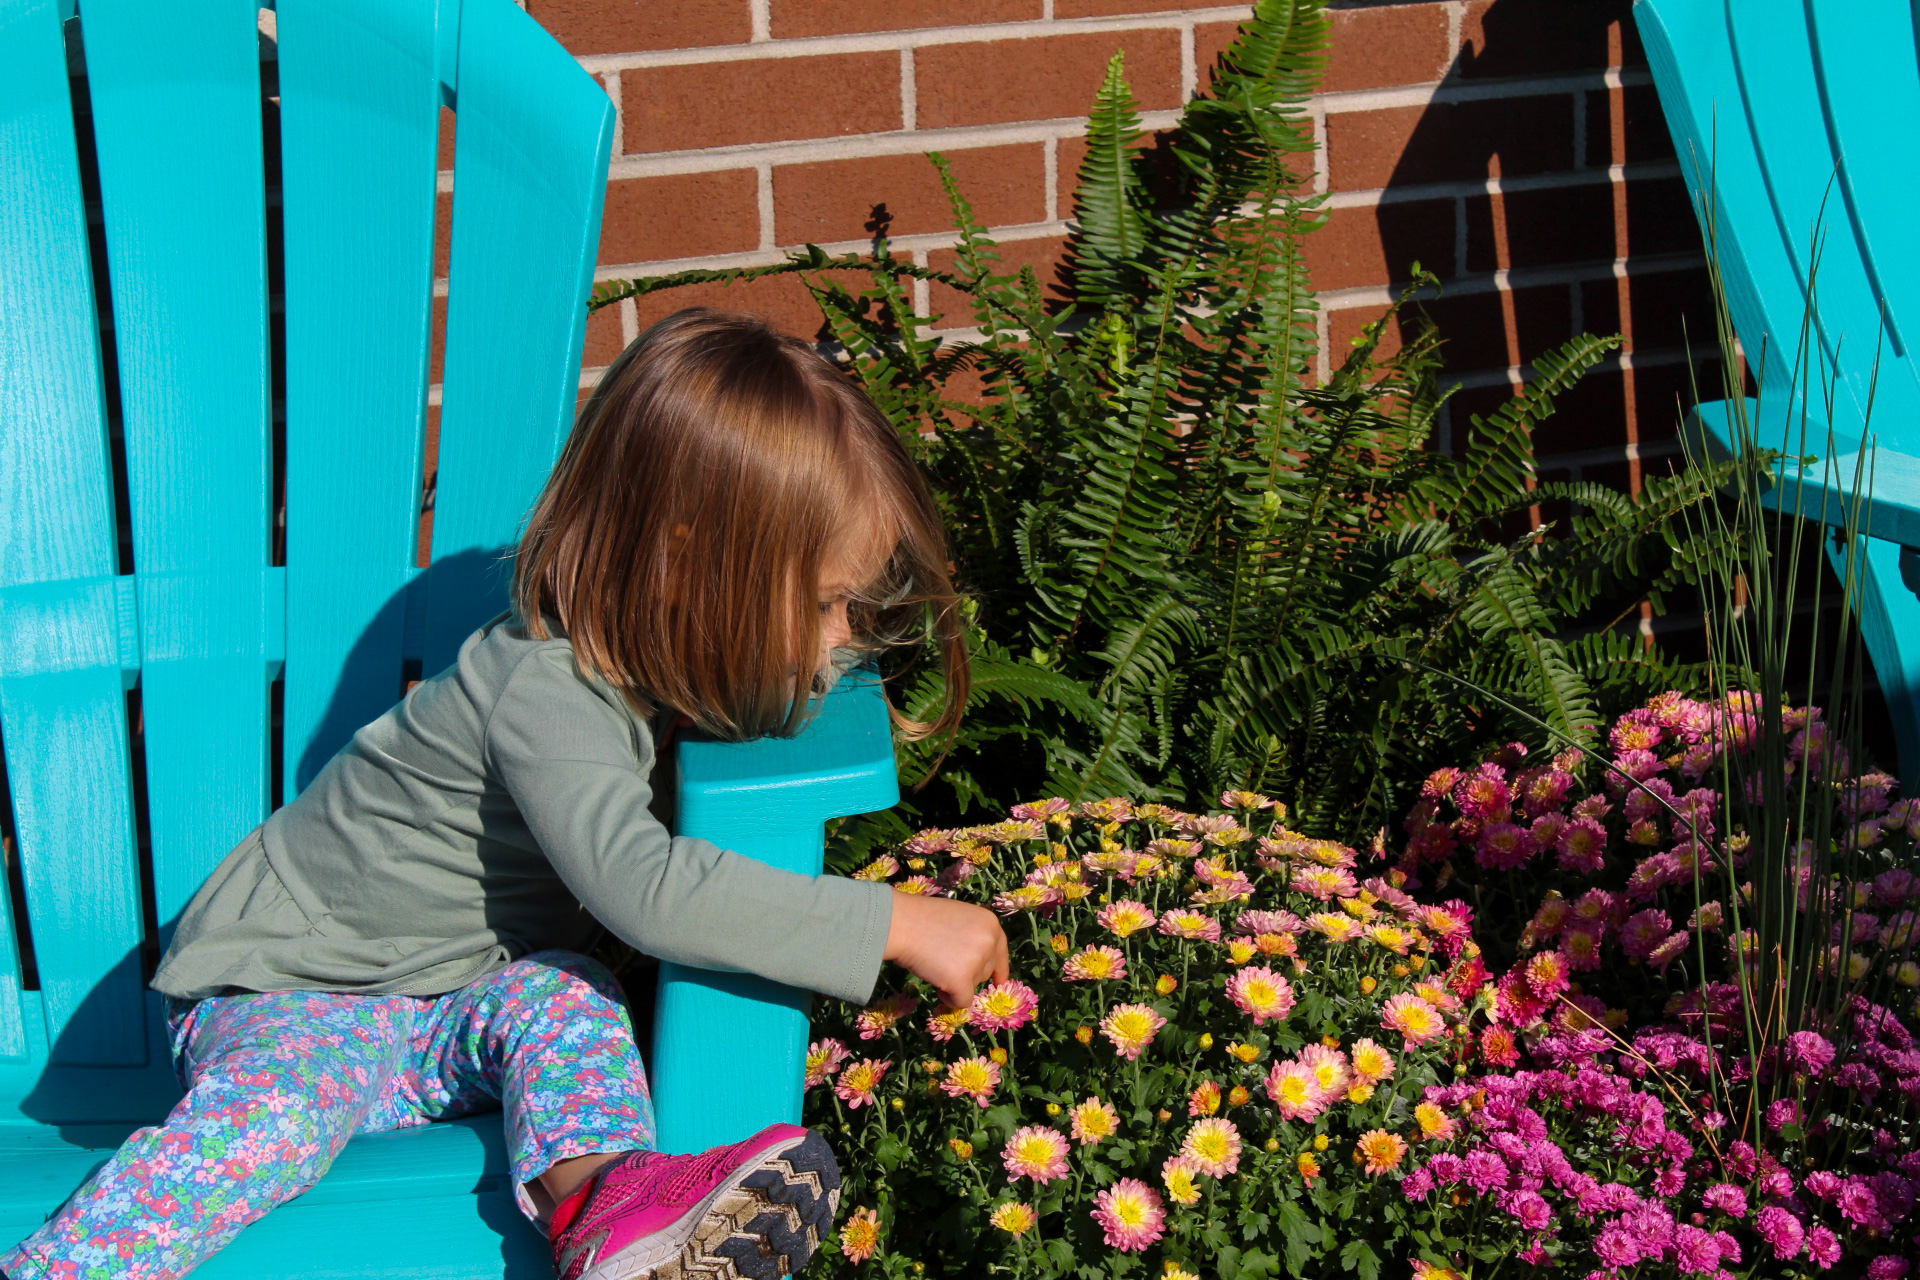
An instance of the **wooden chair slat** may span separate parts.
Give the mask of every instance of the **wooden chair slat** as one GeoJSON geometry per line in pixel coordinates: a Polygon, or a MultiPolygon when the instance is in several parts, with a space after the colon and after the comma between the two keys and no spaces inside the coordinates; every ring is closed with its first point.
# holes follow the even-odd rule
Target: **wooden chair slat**
{"type": "Polygon", "coordinates": [[[1847,226],[1870,272],[1875,302],[1886,309],[1890,339],[1881,362],[1881,385],[1877,389],[1873,428],[1882,441],[1909,454],[1920,454],[1920,300],[1920,249],[1908,230],[1915,208],[1920,207],[1920,172],[1913,164],[1888,160],[1912,150],[1906,122],[1920,118],[1920,61],[1912,0],[1854,0],[1851,4],[1814,6],[1808,13],[1827,126],[1837,155],[1847,226]]]}
{"type": "Polygon", "coordinates": [[[150,855],[153,859],[159,921],[171,922],[215,865],[268,812],[268,596],[272,439],[258,13],[254,0],[219,0],[184,8],[127,0],[90,0],[82,20],[111,280],[143,655],[141,682],[150,855]]]}
{"type": "MultiPolygon", "coordinates": [[[[112,483],[89,252],[61,22],[54,0],[23,0],[0,12],[0,318],[23,335],[0,368],[0,585],[0,713],[26,899],[41,980],[46,1033],[58,1061],[136,1065],[146,1058],[138,954],[141,927],[123,677],[122,616],[132,601],[117,584],[112,483]]],[[[23,1021],[14,940],[0,938],[0,1055],[23,1056],[34,1039],[23,1021]]]]}
{"type": "Polygon", "coordinates": [[[287,654],[284,681],[284,798],[291,799],[358,727],[379,716],[400,694],[405,591],[415,576],[432,291],[442,23],[458,32],[459,5],[401,4],[385,0],[283,0],[277,11],[286,311],[287,654]]]}
{"type": "Polygon", "coordinates": [[[509,0],[466,0],[460,32],[450,290],[433,529],[435,573],[427,585],[423,671],[435,672],[451,661],[470,630],[506,606],[506,575],[497,555],[511,545],[572,423],[613,122],[612,102],[570,57],[509,0]]]}

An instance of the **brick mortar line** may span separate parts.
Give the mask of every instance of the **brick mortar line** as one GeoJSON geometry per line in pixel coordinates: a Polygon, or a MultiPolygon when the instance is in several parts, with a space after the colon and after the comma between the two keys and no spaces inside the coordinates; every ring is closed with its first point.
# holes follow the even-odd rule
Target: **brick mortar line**
{"type": "MultiPolygon", "coordinates": [[[[1665,367],[1689,362],[1688,352],[1682,348],[1660,348],[1642,352],[1615,353],[1595,364],[1590,372],[1603,373],[1644,368],[1665,367]]],[[[1452,377],[1441,375],[1438,380],[1442,388],[1480,389],[1489,387],[1510,386],[1515,382],[1530,381],[1536,372],[1531,362],[1502,368],[1478,370],[1452,377]]]]}
{"type": "Polygon", "coordinates": [[[1546,174],[1355,190],[1327,193],[1327,208],[1352,208],[1430,200],[1568,188],[1578,186],[1650,181],[1682,176],[1678,161],[1660,161],[1608,166],[1604,168],[1554,171],[1546,174]]]}
{"type": "MultiPolygon", "coordinates": [[[[1085,117],[1062,117],[1043,120],[908,131],[895,130],[824,139],[802,139],[724,147],[615,156],[610,163],[609,180],[697,173],[751,167],[764,163],[776,165],[921,154],[932,150],[977,148],[1084,137],[1085,117]]],[[[1173,127],[1180,114],[1177,108],[1141,113],[1143,128],[1149,131],[1173,127]]],[[[451,174],[443,171],[441,191],[452,190],[451,174]]]]}
{"type": "Polygon", "coordinates": [[[1231,5],[1192,10],[1171,10],[1152,13],[934,27],[880,32],[765,40],[760,42],[580,56],[576,61],[593,73],[724,62],[764,60],[865,52],[879,52],[936,45],[979,43],[1081,34],[1104,34],[1118,31],[1183,30],[1205,22],[1244,21],[1251,13],[1251,5],[1231,5]]]}
{"type": "MultiPolygon", "coordinates": [[[[1513,290],[1559,284],[1573,284],[1629,276],[1659,274],[1705,267],[1707,259],[1704,254],[1668,254],[1621,258],[1586,265],[1523,268],[1451,278],[1443,282],[1441,289],[1423,288],[1413,295],[1419,300],[1513,290]]],[[[1381,284],[1318,292],[1319,305],[1333,310],[1388,305],[1400,295],[1399,287],[1381,284]]]]}
{"type": "Polygon", "coordinates": [[[1678,439],[1669,439],[1649,444],[1625,444],[1617,446],[1603,446],[1585,450],[1554,454],[1540,454],[1535,457],[1535,470],[1561,467],[1582,468],[1618,461],[1653,460],[1681,452],[1678,439]]]}
{"type": "MultiPolygon", "coordinates": [[[[651,278],[686,270],[703,269],[720,270],[770,265],[782,262],[802,245],[794,244],[725,254],[621,264],[604,264],[596,267],[595,282],[612,279],[651,278]]],[[[989,233],[997,243],[1005,244],[1064,235],[1071,227],[1066,219],[989,228],[989,233]]],[[[889,243],[897,257],[955,247],[959,240],[957,231],[903,235],[890,238],[889,243]]],[[[820,242],[824,252],[837,255],[871,249],[871,238],[820,242]]]]}
{"type": "Polygon", "coordinates": [[[1548,76],[1506,78],[1481,82],[1440,81],[1360,90],[1337,91],[1316,95],[1331,115],[1414,106],[1443,105],[1649,85],[1653,83],[1649,71],[1613,68],[1548,76]]]}

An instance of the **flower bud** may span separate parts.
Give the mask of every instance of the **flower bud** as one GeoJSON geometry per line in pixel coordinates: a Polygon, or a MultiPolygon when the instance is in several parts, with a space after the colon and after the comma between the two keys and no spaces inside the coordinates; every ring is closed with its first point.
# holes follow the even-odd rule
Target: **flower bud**
{"type": "Polygon", "coordinates": [[[1421,971],[1425,968],[1427,961],[1426,956],[1417,954],[1409,959],[1408,963],[1411,969],[1416,973],[1421,971]]]}
{"type": "Polygon", "coordinates": [[[1178,980],[1169,975],[1161,974],[1155,985],[1155,989],[1158,994],[1165,996],[1172,994],[1179,985],[1178,980]]]}
{"type": "Polygon", "coordinates": [[[1076,1041],[1084,1046],[1090,1044],[1093,1037],[1093,1028],[1083,1024],[1077,1028],[1074,1034],[1076,1041]]]}
{"type": "Polygon", "coordinates": [[[1056,1117],[1062,1114],[1062,1108],[1060,1104],[1053,1102],[1048,1102],[1045,1108],[1047,1114],[1051,1117],[1056,1117]]]}
{"type": "Polygon", "coordinates": [[[1362,978],[1360,984],[1360,988],[1363,994],[1370,995],[1375,991],[1378,985],[1376,979],[1369,975],[1362,978]]]}
{"type": "Polygon", "coordinates": [[[1244,1086],[1236,1086],[1228,1092],[1227,1099],[1229,1106],[1241,1106],[1250,1102],[1251,1094],[1244,1086]]]}
{"type": "Polygon", "coordinates": [[[1068,952],[1070,945],[1070,939],[1065,934],[1054,934],[1051,939],[1051,948],[1055,954],[1064,955],[1068,952]]]}
{"type": "MultiPolygon", "coordinates": [[[[1198,1045],[1201,1050],[1210,1050],[1214,1044],[1214,1037],[1209,1032],[1203,1032],[1198,1039],[1198,1045]]],[[[1906,985],[1914,985],[1912,982],[1906,985]]]]}
{"type": "Polygon", "coordinates": [[[1270,1137],[1266,1141],[1264,1145],[1265,1150],[1269,1152],[1277,1152],[1280,1148],[1280,1144],[1277,1138],[1270,1137]]]}
{"type": "Polygon", "coordinates": [[[949,1140],[949,1146],[957,1158],[964,1161],[970,1159],[975,1151],[972,1144],[964,1140],[956,1138],[949,1140]]]}
{"type": "Polygon", "coordinates": [[[989,1057],[995,1064],[1003,1066],[1006,1065],[1009,1059],[1006,1049],[999,1047],[995,1047],[990,1050],[989,1057]]]}
{"type": "Polygon", "coordinates": [[[1321,1046],[1328,1049],[1338,1049],[1341,1043],[1338,1036],[1330,1035],[1326,1035],[1321,1038],[1321,1046]]]}
{"type": "Polygon", "coordinates": [[[1172,1118],[1172,1114],[1170,1110],[1163,1108],[1156,1113],[1156,1121],[1161,1124],[1167,1124],[1172,1118]]]}
{"type": "Polygon", "coordinates": [[[1324,1134],[1320,1134],[1315,1136],[1312,1144],[1315,1151],[1322,1152],[1327,1151],[1329,1144],[1329,1138],[1324,1134]]]}
{"type": "Polygon", "coordinates": [[[890,1100],[890,1107],[896,1112],[900,1112],[904,1111],[905,1107],[904,1099],[897,1096],[890,1100]]]}
{"type": "Polygon", "coordinates": [[[1409,966],[1404,963],[1397,963],[1389,970],[1394,978],[1403,978],[1408,977],[1411,971],[1409,966]]]}
{"type": "Polygon", "coordinates": [[[938,1060],[929,1058],[924,1060],[921,1065],[924,1072],[930,1076],[937,1076],[942,1074],[944,1070],[943,1064],[938,1060]]]}

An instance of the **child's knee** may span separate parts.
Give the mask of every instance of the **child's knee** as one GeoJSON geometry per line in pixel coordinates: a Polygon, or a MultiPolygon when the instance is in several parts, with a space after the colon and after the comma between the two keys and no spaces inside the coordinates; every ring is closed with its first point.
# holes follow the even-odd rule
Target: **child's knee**
{"type": "Polygon", "coordinates": [[[591,1003],[604,1003],[625,1006],[625,994],[617,979],[601,962],[575,952],[556,949],[531,953],[511,963],[496,975],[494,980],[502,982],[506,994],[526,998],[548,1000],[570,996],[591,1003]]]}

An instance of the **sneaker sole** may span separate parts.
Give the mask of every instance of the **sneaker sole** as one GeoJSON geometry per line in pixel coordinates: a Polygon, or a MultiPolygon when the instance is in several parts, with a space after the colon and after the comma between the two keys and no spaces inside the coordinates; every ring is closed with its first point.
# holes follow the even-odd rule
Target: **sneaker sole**
{"type": "Polygon", "coordinates": [[[695,1211],[702,1216],[690,1236],[666,1259],[649,1250],[630,1250],[604,1260],[582,1275],[581,1280],[779,1280],[800,1270],[832,1228],[840,1197],[840,1175],[827,1142],[811,1131],[803,1137],[772,1148],[695,1211]]]}

